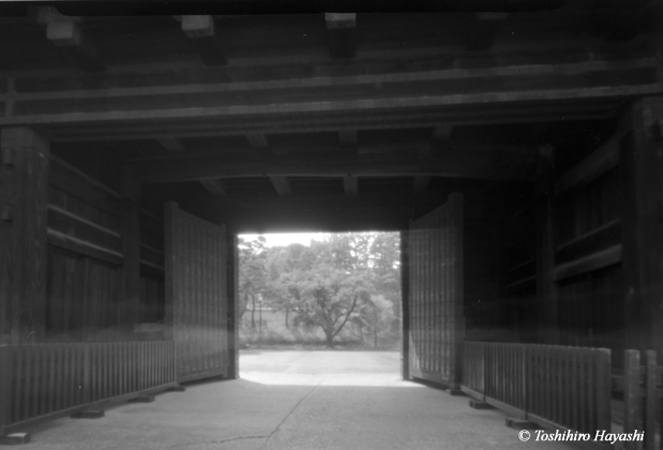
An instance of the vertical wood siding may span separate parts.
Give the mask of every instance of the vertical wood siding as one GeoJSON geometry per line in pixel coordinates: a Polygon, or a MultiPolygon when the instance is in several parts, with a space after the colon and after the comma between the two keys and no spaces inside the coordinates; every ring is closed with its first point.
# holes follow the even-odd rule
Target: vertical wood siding
{"type": "Polygon", "coordinates": [[[409,308],[410,327],[409,368],[411,376],[454,387],[458,380],[459,366],[459,348],[463,334],[463,253],[462,242],[463,234],[462,197],[454,193],[448,203],[411,224],[409,240],[410,249],[409,274],[410,301],[409,308]]]}
{"type": "Polygon", "coordinates": [[[167,248],[167,278],[172,284],[171,291],[173,333],[176,349],[178,373],[178,382],[213,376],[228,376],[227,306],[228,298],[226,282],[226,236],[224,227],[215,225],[182,211],[171,205],[167,225],[167,239],[171,240],[167,248]]]}

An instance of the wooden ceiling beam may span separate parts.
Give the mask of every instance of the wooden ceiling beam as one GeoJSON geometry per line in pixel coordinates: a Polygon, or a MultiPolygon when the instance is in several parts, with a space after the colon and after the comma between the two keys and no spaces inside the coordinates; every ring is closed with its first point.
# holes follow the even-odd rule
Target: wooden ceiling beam
{"type": "Polygon", "coordinates": [[[46,36],[48,40],[58,47],[66,59],[75,66],[87,72],[102,72],[106,70],[107,64],[97,44],[80,26],[80,18],[69,17],[61,15],[54,6],[38,8],[37,21],[46,28],[46,36]]]}
{"type": "Polygon", "coordinates": [[[350,174],[354,176],[405,176],[430,175],[460,178],[469,178],[503,180],[530,180],[540,159],[537,150],[524,149],[513,151],[495,146],[474,147],[470,146],[451,146],[422,159],[416,159],[416,153],[406,148],[401,157],[395,158],[391,157],[364,159],[356,155],[333,155],[326,157],[312,156],[302,157],[276,157],[272,156],[230,159],[217,153],[208,156],[173,158],[166,160],[155,160],[143,161],[141,165],[141,177],[144,183],[163,183],[189,181],[198,181],[204,179],[257,177],[270,176],[276,187],[283,186],[283,192],[287,191],[284,181],[276,177],[284,178],[289,176],[338,177],[342,178],[350,174]]]}
{"type": "Polygon", "coordinates": [[[356,52],[356,13],[325,13],[325,19],[328,31],[330,54],[331,58],[351,58],[355,56],[356,52]]]}
{"type": "Polygon", "coordinates": [[[291,188],[289,180],[286,176],[270,175],[269,174],[269,178],[278,194],[281,196],[287,196],[291,194],[291,188]]]}
{"type": "Polygon", "coordinates": [[[345,194],[349,196],[353,196],[358,194],[358,178],[354,175],[347,175],[343,177],[343,185],[345,194]]]}
{"type": "Polygon", "coordinates": [[[166,121],[160,124],[145,122],[99,125],[62,125],[47,127],[53,142],[65,142],[140,139],[155,139],[161,137],[198,137],[233,136],[255,132],[285,133],[337,131],[340,126],[353,125],[365,130],[404,129],[434,127],[441,121],[446,122],[452,121],[456,125],[471,125],[562,122],[580,120],[606,119],[614,117],[620,104],[618,100],[610,99],[600,101],[585,99],[584,103],[548,102],[544,104],[502,104],[460,109],[456,108],[426,112],[404,112],[390,111],[376,112],[370,116],[349,113],[342,117],[309,118],[305,120],[299,120],[295,117],[259,118],[249,121],[227,120],[222,123],[202,119],[194,123],[179,121],[166,121]]]}
{"type": "Polygon", "coordinates": [[[196,48],[203,63],[208,66],[221,65],[226,64],[227,60],[221,40],[215,29],[215,24],[213,16],[209,15],[185,15],[181,16],[181,29],[190,39],[196,48]]]}
{"type": "Polygon", "coordinates": [[[214,196],[223,198],[227,197],[227,190],[225,184],[222,180],[204,179],[199,182],[204,186],[206,190],[214,196]]]}

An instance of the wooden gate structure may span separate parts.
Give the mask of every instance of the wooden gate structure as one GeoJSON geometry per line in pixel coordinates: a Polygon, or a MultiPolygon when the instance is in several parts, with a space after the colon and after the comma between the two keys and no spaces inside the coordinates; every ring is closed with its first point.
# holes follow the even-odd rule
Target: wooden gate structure
{"type": "Polygon", "coordinates": [[[228,303],[227,298],[226,267],[227,253],[225,227],[216,225],[181,210],[171,202],[166,209],[166,269],[167,273],[166,304],[171,309],[167,313],[166,321],[171,321],[177,369],[177,381],[182,382],[217,376],[227,376],[229,372],[227,324],[228,303]]]}
{"type": "MultiPolygon", "coordinates": [[[[307,2],[303,14],[293,14],[291,2],[269,2],[272,15],[260,12],[266,1],[207,2],[192,15],[178,2],[150,2],[151,17],[122,10],[131,2],[93,2],[77,11],[75,2],[0,2],[0,437],[20,426],[90,407],[93,403],[162,389],[205,376],[238,377],[238,234],[299,231],[400,231],[402,272],[404,376],[458,388],[460,341],[505,344],[492,354],[489,345],[467,346],[466,382],[481,392],[481,366],[495,374],[490,390],[503,400],[512,387],[501,375],[521,359],[511,357],[510,343],[610,349],[612,370],[621,370],[623,349],[663,351],[663,96],[663,0],[595,1],[536,0],[495,2],[497,10],[482,10],[488,2],[460,0],[407,2],[427,9],[393,14],[335,10],[335,2],[307,2]]],[[[535,386],[545,381],[541,367],[556,358],[530,358],[535,386]]],[[[532,415],[546,414],[548,399],[536,397],[532,415]]],[[[577,371],[570,383],[587,379],[590,369],[577,371]]]]}
{"type": "Polygon", "coordinates": [[[463,286],[463,194],[452,194],[447,203],[411,223],[409,234],[409,323],[404,326],[409,332],[409,376],[440,384],[456,390],[459,386],[461,373],[460,361],[464,331],[463,312],[464,291],[463,286]]]}

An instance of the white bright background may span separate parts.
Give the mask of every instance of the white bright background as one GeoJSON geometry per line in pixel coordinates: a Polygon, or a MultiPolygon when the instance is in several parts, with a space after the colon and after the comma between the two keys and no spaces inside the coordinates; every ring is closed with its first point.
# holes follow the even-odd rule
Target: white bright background
{"type": "MultiPolygon", "coordinates": [[[[263,234],[266,240],[266,247],[287,246],[292,243],[300,243],[308,246],[312,240],[322,240],[326,233],[271,233],[267,234],[263,234]]],[[[243,234],[239,236],[246,240],[251,241],[257,239],[260,234],[243,234]]]]}

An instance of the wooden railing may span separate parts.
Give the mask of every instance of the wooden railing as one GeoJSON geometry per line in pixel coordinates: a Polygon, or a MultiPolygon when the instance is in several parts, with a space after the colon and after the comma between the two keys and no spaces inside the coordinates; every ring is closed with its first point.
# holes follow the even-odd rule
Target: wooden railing
{"type": "MultiPolygon", "coordinates": [[[[661,424],[663,424],[663,415],[661,408],[663,377],[663,368],[657,365],[657,353],[653,350],[642,351],[636,350],[625,350],[623,379],[619,379],[619,385],[617,390],[623,392],[623,432],[632,433],[636,431],[644,433],[644,450],[654,450],[659,442],[658,448],[662,448],[663,444],[661,437],[661,424]]],[[[626,442],[624,448],[628,450],[634,450],[640,448],[637,442],[626,442]]]]}
{"type": "Polygon", "coordinates": [[[65,416],[87,408],[96,403],[108,400],[129,399],[143,393],[164,389],[175,384],[174,344],[168,340],[147,342],[84,343],[38,344],[0,346],[0,437],[11,430],[27,426],[34,422],[65,416]]]}
{"type": "Polygon", "coordinates": [[[493,405],[517,417],[529,420],[545,427],[565,429],[592,433],[599,429],[610,430],[610,351],[606,349],[555,346],[528,344],[465,342],[463,356],[463,379],[461,389],[476,399],[493,405]]]}

